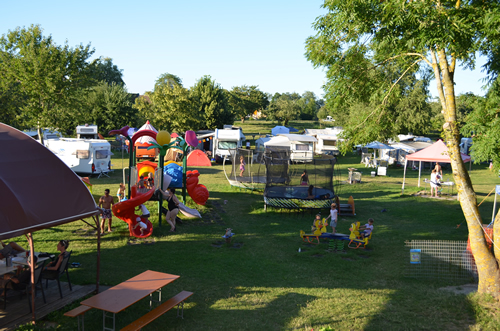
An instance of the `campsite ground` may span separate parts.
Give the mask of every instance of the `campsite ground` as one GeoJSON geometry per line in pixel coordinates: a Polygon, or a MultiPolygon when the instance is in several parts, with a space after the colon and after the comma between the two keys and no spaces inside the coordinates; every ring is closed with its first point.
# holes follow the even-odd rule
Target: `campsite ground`
{"type": "MultiPolygon", "coordinates": [[[[329,252],[327,244],[305,245],[299,236],[299,230],[309,230],[314,217],[313,212],[264,211],[262,193],[231,188],[227,182],[221,165],[199,169],[201,183],[207,186],[211,196],[206,206],[198,206],[203,219],[184,219],[175,234],[169,233],[169,225],[158,226],[157,203],[148,202],[155,228],[152,237],[146,240],[129,238],[126,223],[114,218],[113,232],[104,235],[101,246],[101,285],[114,285],[148,269],[180,275],[179,279],[166,287],[163,293],[165,299],[183,290],[195,292],[185,307],[184,319],[175,318],[175,312],[169,312],[149,326],[150,330],[314,330],[330,327],[335,330],[461,330],[500,329],[499,319],[491,305],[490,299],[476,294],[460,295],[439,289],[446,286],[463,284],[434,280],[421,280],[404,277],[409,257],[404,241],[415,239],[442,240],[468,240],[466,223],[456,228],[464,219],[458,202],[412,196],[421,189],[417,188],[417,172],[409,171],[405,195],[401,197],[402,168],[390,168],[387,177],[369,177],[371,169],[361,167],[358,155],[339,156],[340,180],[347,180],[347,167],[358,167],[363,173],[361,185],[341,184],[338,191],[342,202],[352,195],[356,204],[356,217],[339,217],[338,232],[347,233],[351,221],[365,222],[370,216],[376,220],[373,238],[366,250],[348,250],[344,253],[329,252]],[[221,237],[228,226],[236,233],[231,245],[224,244],[221,237]]],[[[96,267],[96,243],[94,229],[79,221],[34,233],[36,250],[55,252],[58,239],[69,239],[73,262],[80,262],[82,267],[70,269],[73,283],[90,284],[95,283],[96,267]]],[[[484,165],[474,165],[471,176],[479,203],[500,180],[484,165]]],[[[115,171],[109,179],[90,178],[94,196],[97,200],[106,187],[115,193],[121,178],[121,154],[113,157],[115,171]]],[[[121,328],[146,313],[148,304],[146,299],[117,315],[117,328],[121,328]]],[[[63,317],[64,310],[49,314],[48,320],[58,323],[60,330],[76,330],[76,320],[63,317]]],[[[85,317],[85,327],[90,330],[102,329],[102,313],[90,310],[85,317]]],[[[483,223],[490,223],[494,198],[491,194],[480,207],[483,223]]],[[[16,240],[26,246],[25,239],[20,237],[16,240]]],[[[445,174],[450,176],[450,169],[444,169],[445,174]]]]}

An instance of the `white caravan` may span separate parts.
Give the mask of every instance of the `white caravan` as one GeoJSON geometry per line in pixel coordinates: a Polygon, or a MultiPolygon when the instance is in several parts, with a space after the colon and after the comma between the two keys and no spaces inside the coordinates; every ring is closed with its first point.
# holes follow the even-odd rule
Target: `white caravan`
{"type": "Polygon", "coordinates": [[[318,129],[306,129],[305,134],[309,136],[316,137],[317,141],[314,145],[314,152],[317,154],[339,155],[338,143],[342,140],[338,137],[343,130],[343,127],[332,127],[334,128],[318,129]]]}
{"type": "MultiPolygon", "coordinates": [[[[308,162],[313,160],[314,153],[313,148],[313,144],[317,142],[317,139],[311,136],[306,135],[290,134],[280,134],[276,136],[268,138],[260,138],[258,141],[262,139],[263,144],[265,148],[286,149],[290,150],[290,160],[293,161],[304,162],[308,162]]],[[[258,144],[256,140],[256,145],[260,145],[260,141],[258,144]]]]}
{"type": "Polygon", "coordinates": [[[77,138],[80,139],[100,139],[98,133],[98,129],[97,125],[92,125],[87,124],[83,125],[80,125],[76,127],[77,138]]]}
{"type": "Polygon", "coordinates": [[[225,158],[230,156],[229,149],[233,149],[242,148],[243,143],[246,139],[241,130],[241,128],[233,129],[235,128],[226,128],[222,129],[216,129],[214,135],[213,150],[212,154],[216,161],[221,161],[225,158]]]}
{"type": "Polygon", "coordinates": [[[111,146],[108,141],[99,139],[86,139],[63,138],[59,139],[48,139],[44,141],[44,145],[55,154],[69,167],[76,173],[89,174],[98,174],[110,171],[111,166],[110,157],[113,153],[111,151],[111,146]]]}

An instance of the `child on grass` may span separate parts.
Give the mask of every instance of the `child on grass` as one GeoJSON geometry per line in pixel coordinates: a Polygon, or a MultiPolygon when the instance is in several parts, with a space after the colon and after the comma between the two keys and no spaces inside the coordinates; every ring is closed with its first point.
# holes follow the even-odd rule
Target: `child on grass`
{"type": "Polygon", "coordinates": [[[332,228],[332,234],[335,234],[336,232],[337,220],[338,216],[338,212],[336,207],[336,203],[332,203],[331,205],[330,214],[326,219],[327,221],[330,217],[330,225],[332,228]]]}
{"type": "Polygon", "coordinates": [[[243,174],[245,170],[245,166],[246,164],[244,158],[244,157],[242,154],[240,157],[240,165],[239,170],[240,168],[240,175],[238,176],[243,177],[243,174]]]}

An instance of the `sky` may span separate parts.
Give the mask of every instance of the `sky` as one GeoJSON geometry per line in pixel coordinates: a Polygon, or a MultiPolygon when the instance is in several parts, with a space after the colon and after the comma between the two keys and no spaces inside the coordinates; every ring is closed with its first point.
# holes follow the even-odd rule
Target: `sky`
{"type": "MultiPolygon", "coordinates": [[[[40,24],[46,35],[51,35],[58,46],[67,42],[71,46],[91,44],[95,51],[94,57],[109,57],[123,72],[123,78],[129,92],[142,94],[153,89],[156,79],[166,72],[180,77],[185,87],[192,87],[203,75],[208,75],[225,89],[246,85],[257,85],[261,91],[273,94],[312,91],[319,97],[324,97],[322,86],[325,82],[325,72],[320,68],[314,68],[304,55],[306,38],[316,33],[312,26],[317,17],[327,13],[321,8],[322,0],[276,0],[228,1],[224,0],[202,1],[174,1],[170,0],[137,2],[127,1],[28,1],[9,1],[2,4],[3,16],[0,22],[0,36],[17,27],[28,27],[33,24],[40,24]]],[[[456,73],[457,94],[469,92],[479,95],[485,95],[481,88],[484,74],[477,70],[456,73]]],[[[430,87],[431,95],[437,96],[434,81],[430,87]]]]}

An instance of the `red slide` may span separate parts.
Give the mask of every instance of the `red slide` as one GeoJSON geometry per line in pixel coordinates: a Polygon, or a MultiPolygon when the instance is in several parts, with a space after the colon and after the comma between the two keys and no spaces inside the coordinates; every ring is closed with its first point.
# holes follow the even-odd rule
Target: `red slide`
{"type": "Polygon", "coordinates": [[[149,190],[145,193],[139,194],[128,200],[123,201],[113,205],[112,208],[113,214],[118,218],[128,223],[129,230],[130,236],[134,236],[140,238],[145,238],[151,235],[153,231],[153,228],[151,222],[141,217],[142,222],[144,222],[147,226],[147,228],[141,236],[140,225],[134,231],[134,227],[137,223],[136,219],[141,216],[135,214],[137,207],[150,199],[154,192],[154,190],[149,190]]]}

